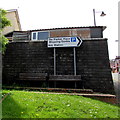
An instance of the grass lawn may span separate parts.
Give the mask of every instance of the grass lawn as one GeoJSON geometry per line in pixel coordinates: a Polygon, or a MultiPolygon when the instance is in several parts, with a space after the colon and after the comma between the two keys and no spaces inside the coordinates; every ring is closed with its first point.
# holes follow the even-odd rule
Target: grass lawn
{"type": "Polygon", "coordinates": [[[3,118],[118,118],[118,106],[113,105],[105,103],[100,101],[87,98],[80,96],[74,96],[58,94],[52,94],[34,93],[32,92],[12,90],[12,91],[7,90],[3,90],[4,93],[12,93],[9,95],[3,100],[2,105],[2,112],[3,118]]]}

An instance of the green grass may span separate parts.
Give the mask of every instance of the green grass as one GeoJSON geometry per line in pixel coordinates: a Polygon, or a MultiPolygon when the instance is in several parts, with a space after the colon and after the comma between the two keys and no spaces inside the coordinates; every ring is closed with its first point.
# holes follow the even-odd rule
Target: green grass
{"type": "Polygon", "coordinates": [[[10,93],[4,92],[2,92],[1,96],[2,94],[1,99],[5,97],[5,96],[9,94],[10,93]]]}
{"type": "Polygon", "coordinates": [[[100,101],[87,98],[80,96],[74,96],[58,94],[50,94],[36,93],[24,91],[20,91],[14,90],[13,91],[3,90],[4,93],[8,92],[12,94],[9,95],[3,100],[2,107],[3,118],[118,118],[118,106],[113,105],[105,103],[100,101]]]}

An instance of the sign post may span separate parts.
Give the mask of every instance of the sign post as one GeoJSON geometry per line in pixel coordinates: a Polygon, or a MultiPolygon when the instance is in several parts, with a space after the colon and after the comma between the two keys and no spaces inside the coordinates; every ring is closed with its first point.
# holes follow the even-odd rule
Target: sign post
{"type": "Polygon", "coordinates": [[[54,75],[56,75],[56,48],[59,47],[73,47],[74,59],[74,75],[76,75],[76,51],[75,47],[79,47],[82,43],[82,42],[81,38],[77,37],[55,37],[53,38],[48,38],[48,48],[54,48],[54,75]]]}
{"type": "Polygon", "coordinates": [[[54,48],[54,75],[56,75],[56,48],[54,48]]]}
{"type": "Polygon", "coordinates": [[[74,46],[73,50],[74,54],[74,74],[76,77],[76,51],[74,46]]]}

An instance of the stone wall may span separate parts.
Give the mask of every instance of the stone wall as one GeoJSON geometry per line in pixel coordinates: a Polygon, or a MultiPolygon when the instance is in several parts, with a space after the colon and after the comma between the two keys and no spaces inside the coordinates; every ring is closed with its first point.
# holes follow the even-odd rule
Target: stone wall
{"type": "MultiPolygon", "coordinates": [[[[14,42],[10,43],[7,45],[7,49],[4,57],[3,58],[3,82],[10,82],[10,81],[14,82],[19,79],[20,72],[21,73],[46,73],[50,75],[54,75],[54,63],[53,48],[47,48],[47,42],[45,41],[43,42],[14,42]]],[[[81,75],[84,85],[83,87],[86,89],[92,89],[97,92],[108,93],[114,94],[114,91],[112,78],[111,71],[109,63],[108,49],[107,44],[107,39],[101,39],[97,38],[99,39],[84,40],[81,46],[76,48],[77,75],[81,75]]],[[[56,48],[56,74],[59,75],[74,75],[73,53],[73,48],[68,47],[70,48],[56,48]]],[[[69,83],[69,81],[66,85],[66,87],[69,83]]]]}

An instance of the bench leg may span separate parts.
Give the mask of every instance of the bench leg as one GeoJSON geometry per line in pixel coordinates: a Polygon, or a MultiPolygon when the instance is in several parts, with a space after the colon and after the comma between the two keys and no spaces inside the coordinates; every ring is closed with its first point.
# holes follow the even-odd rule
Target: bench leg
{"type": "Polygon", "coordinates": [[[54,81],[54,88],[56,88],[56,81],[54,81]]]}
{"type": "Polygon", "coordinates": [[[47,84],[47,88],[49,88],[49,82],[45,83],[47,84]]]}
{"type": "Polygon", "coordinates": [[[84,81],[82,81],[83,90],[84,88],[85,90],[84,85],[84,81]]]}
{"type": "Polygon", "coordinates": [[[77,88],[77,85],[75,81],[75,88],[77,88]]]}

